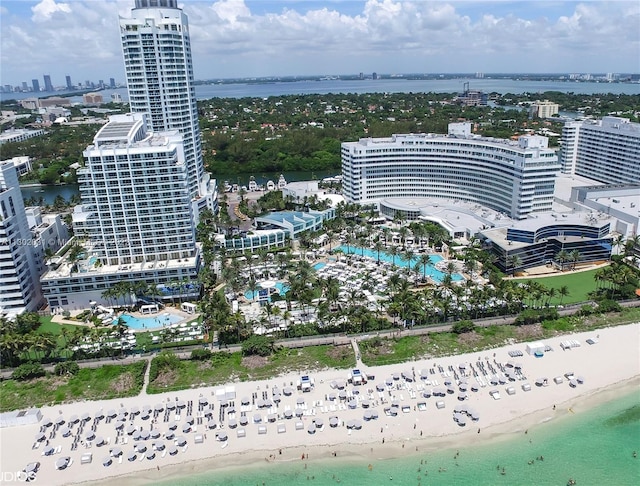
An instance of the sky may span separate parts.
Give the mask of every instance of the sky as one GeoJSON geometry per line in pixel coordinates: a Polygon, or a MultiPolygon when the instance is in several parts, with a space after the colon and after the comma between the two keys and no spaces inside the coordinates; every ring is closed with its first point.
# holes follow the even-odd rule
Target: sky
{"type": "MultiPolygon", "coordinates": [[[[608,73],[640,73],[640,0],[600,1],[538,1],[351,0],[179,0],[179,5],[189,17],[195,79],[305,75],[429,73],[608,73]]],[[[0,84],[19,85],[37,78],[43,87],[43,74],[50,74],[55,87],[65,85],[65,75],[70,75],[74,83],[113,78],[124,84],[124,68],[119,36],[118,15],[127,16],[135,0],[0,0],[0,84]]]]}

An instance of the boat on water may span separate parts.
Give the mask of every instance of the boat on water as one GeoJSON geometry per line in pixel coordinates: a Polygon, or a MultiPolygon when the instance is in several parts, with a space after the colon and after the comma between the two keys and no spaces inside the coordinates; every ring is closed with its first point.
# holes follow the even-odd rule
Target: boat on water
{"type": "Polygon", "coordinates": [[[282,189],[287,185],[287,181],[286,180],[282,174],[280,174],[277,185],[278,189],[282,189]]]}
{"type": "Polygon", "coordinates": [[[337,176],[330,177],[326,177],[321,180],[322,183],[326,184],[337,183],[341,183],[342,181],[342,175],[335,175],[337,176]]]}
{"type": "Polygon", "coordinates": [[[224,181],[224,192],[231,192],[233,187],[229,182],[230,181],[224,181]]]}
{"type": "Polygon", "coordinates": [[[272,191],[276,189],[276,185],[272,180],[268,180],[266,186],[267,190],[272,191]]]}

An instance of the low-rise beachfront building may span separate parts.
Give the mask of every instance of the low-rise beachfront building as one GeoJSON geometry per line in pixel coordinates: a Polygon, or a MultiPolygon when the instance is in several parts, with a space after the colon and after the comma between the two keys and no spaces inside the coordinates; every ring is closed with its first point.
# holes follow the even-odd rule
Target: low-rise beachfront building
{"type": "Polygon", "coordinates": [[[321,211],[315,210],[310,210],[306,212],[289,211],[273,212],[266,215],[255,218],[255,225],[257,229],[281,229],[285,231],[290,239],[294,239],[301,233],[307,231],[318,231],[322,228],[324,220],[330,220],[335,218],[336,212],[335,208],[330,208],[321,211]]]}
{"type": "Polygon", "coordinates": [[[34,130],[24,129],[11,129],[0,133],[0,145],[7,143],[19,142],[27,140],[31,138],[44,135],[45,130],[41,129],[34,130]]]}
{"type": "Polygon", "coordinates": [[[216,246],[225,248],[227,251],[238,252],[254,252],[260,249],[266,249],[283,248],[288,245],[289,237],[289,233],[282,229],[266,229],[264,230],[256,230],[242,233],[236,237],[228,238],[223,235],[216,235],[216,246]]]}
{"type": "Polygon", "coordinates": [[[555,178],[560,168],[555,151],[548,147],[548,138],[539,136],[522,136],[515,141],[472,136],[470,123],[451,123],[447,135],[421,134],[394,135],[387,138],[364,138],[356,142],[346,142],[342,144],[343,195],[347,201],[362,204],[374,204],[388,217],[399,215],[417,219],[419,213],[409,208],[398,208],[399,199],[432,198],[455,199],[481,205],[504,213],[513,219],[525,219],[529,214],[547,212],[552,209],[555,178]],[[384,202],[391,198],[395,199],[393,205],[384,202]]]}
{"type": "Polygon", "coordinates": [[[516,221],[510,226],[498,227],[482,231],[480,235],[496,256],[496,266],[506,273],[513,273],[533,267],[548,265],[554,265],[560,268],[566,268],[571,265],[580,265],[608,261],[611,257],[613,237],[611,230],[612,218],[599,218],[592,214],[584,213],[554,214],[550,213],[522,221],[516,221]]]}

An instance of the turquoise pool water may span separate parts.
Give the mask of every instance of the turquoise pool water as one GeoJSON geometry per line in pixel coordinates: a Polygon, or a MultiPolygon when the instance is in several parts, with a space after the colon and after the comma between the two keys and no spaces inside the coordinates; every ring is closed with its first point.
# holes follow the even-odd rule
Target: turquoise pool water
{"type": "MultiPolygon", "coordinates": [[[[289,288],[285,283],[281,282],[276,282],[275,287],[278,291],[279,291],[280,295],[284,295],[289,289],[289,288]]],[[[245,298],[249,300],[253,300],[256,296],[257,298],[256,292],[249,290],[247,290],[244,294],[245,298]]]]}
{"type": "Polygon", "coordinates": [[[317,271],[325,267],[327,263],[321,262],[314,265],[313,264],[313,268],[317,271]]]}
{"type": "MultiPolygon", "coordinates": [[[[178,322],[182,320],[182,317],[170,314],[166,315],[162,314],[153,317],[139,318],[127,314],[123,314],[119,317],[124,320],[125,324],[130,328],[135,330],[152,329],[170,325],[178,322]]],[[[117,324],[117,319],[113,321],[117,324]]]]}
{"type": "MultiPolygon", "coordinates": [[[[393,256],[381,251],[379,255],[380,260],[386,262],[395,264],[396,266],[413,268],[419,261],[420,255],[416,255],[409,263],[398,256],[395,257],[395,263],[393,256]]],[[[352,254],[363,255],[366,257],[377,261],[378,257],[378,252],[370,249],[363,249],[359,247],[341,245],[335,249],[340,250],[346,254],[352,254]]],[[[428,265],[426,268],[426,276],[430,277],[440,284],[445,275],[445,273],[438,270],[432,265],[428,265]]],[[[432,263],[435,264],[443,260],[442,256],[436,255],[430,255],[432,263]]],[[[451,275],[453,281],[460,281],[464,278],[459,274],[455,273],[451,275]]],[[[424,272],[421,264],[420,274],[424,272]]]]}

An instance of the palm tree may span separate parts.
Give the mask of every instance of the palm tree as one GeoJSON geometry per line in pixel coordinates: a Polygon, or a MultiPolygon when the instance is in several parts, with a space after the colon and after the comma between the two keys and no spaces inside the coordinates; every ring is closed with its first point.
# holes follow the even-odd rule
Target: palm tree
{"type": "Polygon", "coordinates": [[[377,241],[376,241],[374,245],[374,249],[377,253],[377,263],[380,264],[380,252],[383,251],[384,251],[385,247],[383,243],[379,240],[377,241]]]}
{"type": "Polygon", "coordinates": [[[555,259],[559,262],[561,267],[561,271],[565,270],[564,269],[564,263],[570,259],[569,254],[566,250],[562,249],[555,255],[555,259]]]}
{"type": "Polygon", "coordinates": [[[399,255],[400,253],[399,249],[394,245],[388,249],[388,253],[391,255],[392,259],[392,263],[395,267],[395,257],[399,255]]]}
{"type": "Polygon", "coordinates": [[[572,265],[572,270],[575,270],[577,264],[580,260],[581,258],[581,254],[579,250],[575,249],[569,253],[569,260],[571,261],[572,265]]]}
{"type": "Polygon", "coordinates": [[[513,254],[507,257],[507,268],[509,268],[512,275],[513,277],[515,274],[515,272],[518,267],[521,266],[522,262],[521,258],[517,254],[513,254]]]}
{"type": "Polygon", "coordinates": [[[424,253],[426,254],[421,254],[419,258],[419,264],[422,265],[423,273],[423,281],[426,281],[426,272],[427,266],[431,265],[432,263],[431,257],[428,254],[424,253]]]}
{"type": "Polygon", "coordinates": [[[569,295],[570,294],[569,289],[567,285],[562,285],[558,290],[558,295],[560,296],[560,300],[559,304],[562,305],[563,298],[569,295]]]}

